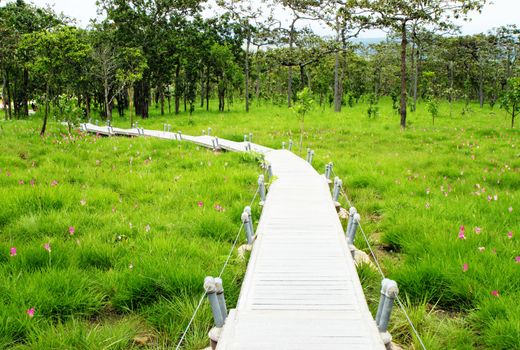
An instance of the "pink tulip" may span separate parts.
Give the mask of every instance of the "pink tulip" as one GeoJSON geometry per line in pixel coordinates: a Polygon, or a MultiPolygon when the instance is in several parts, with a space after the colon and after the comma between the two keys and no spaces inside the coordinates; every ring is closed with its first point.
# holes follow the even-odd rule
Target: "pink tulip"
{"type": "Polygon", "coordinates": [[[72,225],[68,230],[70,235],[74,235],[75,231],[75,229],[72,225]]]}
{"type": "Polygon", "coordinates": [[[513,237],[513,233],[514,232],[510,231],[507,233],[507,237],[510,239],[514,238],[513,237]]]}
{"type": "Polygon", "coordinates": [[[31,318],[33,318],[35,313],[35,308],[31,308],[27,310],[26,311],[27,315],[31,318]]]}
{"type": "Polygon", "coordinates": [[[198,201],[197,205],[198,203],[198,207],[202,208],[204,204],[203,203],[202,201],[198,201]]]}
{"type": "Polygon", "coordinates": [[[468,271],[469,267],[470,266],[466,263],[464,263],[462,268],[463,272],[464,272],[468,271]]]}
{"type": "Polygon", "coordinates": [[[520,256],[516,256],[515,259],[516,263],[520,263],[520,256]]]}
{"type": "Polygon", "coordinates": [[[17,248],[15,247],[11,247],[10,250],[10,256],[13,257],[17,255],[17,248]]]}
{"type": "Polygon", "coordinates": [[[499,292],[497,290],[493,290],[492,292],[491,290],[491,295],[496,296],[494,297],[499,297],[499,292]]]}

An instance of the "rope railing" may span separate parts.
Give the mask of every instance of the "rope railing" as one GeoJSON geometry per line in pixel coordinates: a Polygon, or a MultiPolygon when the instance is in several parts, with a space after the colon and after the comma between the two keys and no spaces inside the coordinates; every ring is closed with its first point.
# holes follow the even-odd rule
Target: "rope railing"
{"type": "MultiPolygon", "coordinates": [[[[189,322],[184,330],[180,339],[176,346],[175,350],[179,350],[181,347],[193,323],[194,322],[199,311],[202,306],[205,299],[207,295],[206,289],[202,294],[189,322]]],[[[220,270],[218,277],[222,277],[230,261],[234,251],[238,243],[241,234],[244,228],[244,223],[241,223],[230,250],[222,267],[220,270]]],[[[258,187],[249,205],[251,207],[255,201],[259,193],[259,189],[258,187]]]]}
{"type": "MultiPolygon", "coordinates": [[[[413,332],[420,344],[423,350],[427,350],[427,349],[417,329],[413,323],[407,312],[405,306],[397,294],[396,300],[403,313],[413,332]]],[[[359,221],[358,225],[372,257],[375,265],[382,278],[386,280],[386,276],[383,271],[376,255],[366,233],[365,232],[361,223],[359,221]]],[[[341,196],[345,199],[349,207],[353,207],[352,203],[349,198],[345,190],[342,187],[340,191],[341,196]]],[[[331,169],[333,176],[335,177],[337,176],[333,169],[331,169]]]]}

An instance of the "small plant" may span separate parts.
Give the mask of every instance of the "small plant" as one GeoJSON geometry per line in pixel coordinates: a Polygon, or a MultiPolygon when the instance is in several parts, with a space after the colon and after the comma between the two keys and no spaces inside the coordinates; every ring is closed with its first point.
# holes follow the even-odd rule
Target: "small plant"
{"type": "Polygon", "coordinates": [[[297,115],[300,125],[300,132],[299,153],[301,154],[303,138],[304,128],[305,116],[311,109],[314,102],[313,98],[312,98],[310,90],[306,86],[303,90],[297,93],[297,101],[292,109],[297,115]]]}
{"type": "Polygon", "coordinates": [[[369,119],[378,117],[379,113],[378,98],[376,94],[369,94],[368,97],[367,102],[368,104],[367,115],[369,119]]]}
{"type": "Polygon", "coordinates": [[[437,99],[432,97],[432,98],[429,99],[427,105],[427,109],[430,114],[432,118],[432,123],[434,126],[435,122],[435,119],[438,117],[439,113],[439,104],[437,99]]]}

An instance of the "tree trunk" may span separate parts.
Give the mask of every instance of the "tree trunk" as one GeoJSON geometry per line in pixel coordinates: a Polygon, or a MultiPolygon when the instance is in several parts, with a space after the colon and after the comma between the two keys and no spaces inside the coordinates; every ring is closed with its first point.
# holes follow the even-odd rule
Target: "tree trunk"
{"type": "Polygon", "coordinates": [[[249,61],[249,55],[251,40],[251,31],[249,28],[248,33],[246,46],[245,59],[245,94],[246,108],[246,112],[249,112],[249,106],[250,102],[249,93],[249,80],[250,76],[249,61]]]}
{"type": "Polygon", "coordinates": [[[160,102],[161,112],[161,116],[164,116],[165,112],[165,102],[164,89],[161,85],[160,92],[160,102]]]}
{"type": "Polygon", "coordinates": [[[415,39],[412,44],[412,48],[410,57],[411,61],[411,69],[413,76],[412,75],[412,80],[413,82],[411,87],[410,85],[410,90],[409,94],[413,95],[414,97],[414,101],[411,107],[411,112],[415,112],[416,108],[415,91],[415,86],[417,79],[417,73],[415,55],[416,50],[416,46],[415,39]]]}
{"type": "Polygon", "coordinates": [[[90,119],[91,112],[90,105],[90,95],[87,93],[85,96],[85,108],[86,118],[89,119],[90,119]]]}
{"type": "Polygon", "coordinates": [[[8,118],[8,119],[12,119],[12,109],[11,104],[12,96],[10,86],[9,72],[7,72],[6,75],[7,79],[6,83],[7,91],[7,98],[5,102],[7,102],[8,118]]]}
{"type": "Polygon", "coordinates": [[[6,73],[4,70],[3,75],[2,94],[2,99],[3,107],[5,115],[5,120],[8,120],[8,109],[6,101],[7,101],[6,85],[7,81],[6,73]]]}
{"type": "Polygon", "coordinates": [[[177,62],[175,73],[175,114],[178,115],[180,111],[180,92],[181,94],[180,87],[180,62],[177,62]]]}
{"type": "Polygon", "coordinates": [[[27,68],[24,68],[23,73],[23,83],[22,87],[23,91],[23,101],[22,99],[23,112],[24,116],[28,117],[29,115],[28,99],[29,79],[29,73],[27,68]]]}
{"type": "MultiPolygon", "coordinates": [[[[287,92],[288,100],[288,107],[290,108],[292,105],[292,65],[289,65],[288,70],[288,88],[287,92]]],[[[291,27],[289,35],[289,59],[292,60],[294,38],[293,38],[295,26],[295,21],[293,21],[291,27]]]]}
{"type": "Polygon", "coordinates": [[[167,93],[168,110],[168,113],[171,114],[171,94],[170,87],[168,84],[167,93]]]}
{"type": "Polygon", "coordinates": [[[40,134],[40,135],[42,138],[45,134],[49,112],[49,95],[50,91],[49,82],[47,82],[46,85],[45,104],[44,118],[42,128],[40,134]]]}
{"type": "Polygon", "coordinates": [[[206,110],[209,111],[210,90],[210,70],[209,65],[207,69],[206,82],[206,92],[205,90],[206,96],[206,110]]]}
{"type": "Polygon", "coordinates": [[[205,90],[204,92],[205,86],[204,66],[201,71],[201,78],[200,83],[201,87],[200,94],[200,108],[203,108],[204,106],[205,90]]]}
{"type": "Polygon", "coordinates": [[[418,45],[415,53],[416,57],[415,71],[414,75],[413,88],[413,109],[415,112],[418,96],[418,83],[419,67],[421,62],[420,59],[420,49],[418,45]]]}
{"type": "Polygon", "coordinates": [[[131,127],[133,128],[134,120],[134,110],[133,106],[134,100],[134,85],[132,84],[131,83],[128,89],[129,103],[130,122],[131,127]]]}
{"type": "Polygon", "coordinates": [[[484,93],[483,89],[484,81],[484,73],[482,69],[481,69],[479,77],[479,98],[480,108],[483,108],[484,104],[484,93]]]}
{"type": "Polygon", "coordinates": [[[342,100],[340,92],[339,70],[340,55],[339,51],[337,51],[335,56],[334,77],[334,111],[339,113],[340,112],[341,112],[342,105],[341,100],[342,100]]]}
{"type": "Polygon", "coordinates": [[[104,84],[104,93],[105,111],[105,115],[108,121],[111,121],[112,119],[111,110],[109,100],[109,88],[108,81],[109,80],[105,79],[104,84]]]}
{"type": "Polygon", "coordinates": [[[407,39],[406,26],[406,22],[403,22],[401,26],[401,88],[400,111],[401,118],[400,125],[402,129],[406,128],[407,106],[407,94],[406,59],[407,39]]]}

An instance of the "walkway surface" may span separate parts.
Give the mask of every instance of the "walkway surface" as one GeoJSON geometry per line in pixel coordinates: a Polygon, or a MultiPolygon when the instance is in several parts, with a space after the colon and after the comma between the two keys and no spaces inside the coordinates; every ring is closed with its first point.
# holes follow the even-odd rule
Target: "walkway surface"
{"type": "MultiPolygon", "coordinates": [[[[257,229],[257,239],[254,245],[236,309],[230,311],[218,344],[217,350],[295,349],[350,349],[385,349],[376,325],[368,308],[350,251],[325,178],[316,172],[311,165],[289,151],[272,149],[252,144],[251,148],[265,155],[265,159],[271,166],[276,180],[271,184],[257,229]]],[[[212,136],[192,137],[183,136],[183,140],[188,140],[207,147],[213,148],[212,136]]],[[[250,147],[247,143],[218,140],[223,147],[228,142],[229,150],[244,151],[250,147]]],[[[84,130],[99,133],[99,127],[84,124],[84,130]]],[[[157,136],[164,133],[144,130],[144,135],[157,136]]]]}

